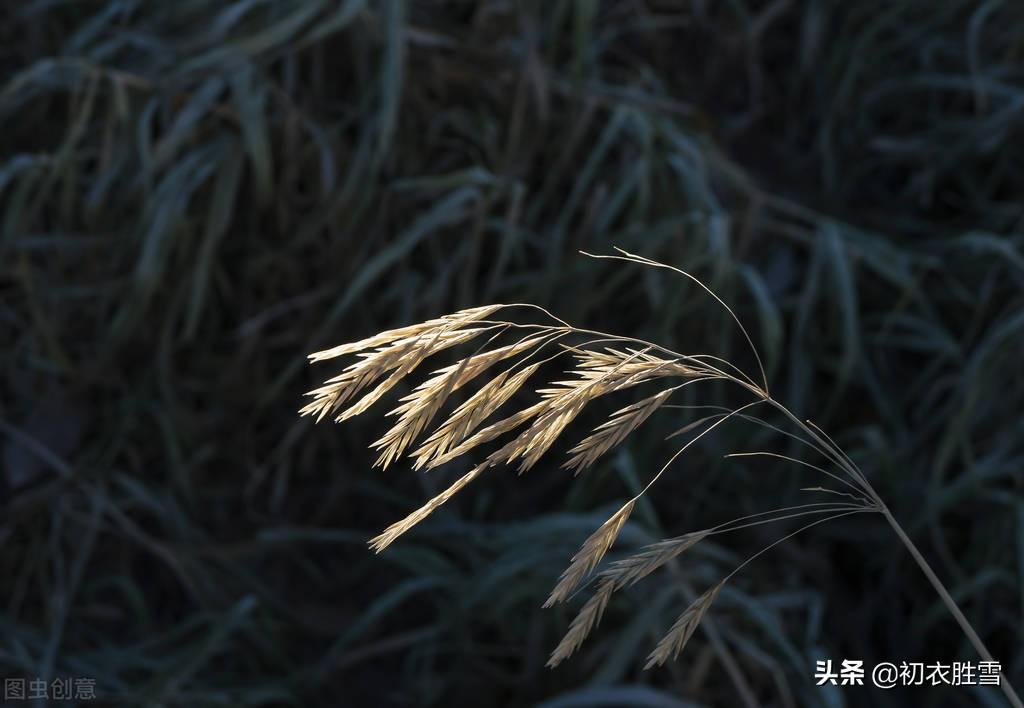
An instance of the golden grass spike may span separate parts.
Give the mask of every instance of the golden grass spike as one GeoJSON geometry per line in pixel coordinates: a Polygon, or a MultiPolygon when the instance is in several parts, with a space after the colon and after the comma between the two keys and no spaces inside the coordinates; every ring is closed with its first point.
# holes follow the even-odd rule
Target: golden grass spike
{"type": "Polygon", "coordinates": [[[344,344],[307,355],[311,363],[359,352],[389,344],[404,339],[415,338],[437,329],[453,325],[460,325],[484,318],[503,307],[500,303],[462,310],[439,318],[399,328],[385,331],[359,341],[344,344]]]}
{"type": "Polygon", "coordinates": [[[413,392],[401,399],[401,404],[386,415],[399,415],[395,424],[379,439],[371,444],[370,448],[380,450],[380,454],[374,465],[387,468],[390,463],[398,458],[406,448],[422,431],[451,394],[467,381],[486,370],[486,366],[475,366],[472,358],[466,358],[454,365],[442,369],[429,379],[416,387],[413,392]]]}
{"type": "Polygon", "coordinates": [[[434,497],[420,508],[403,519],[393,524],[369,542],[370,547],[377,553],[381,552],[400,536],[430,515],[434,511],[476,478],[490,465],[485,461],[457,480],[443,492],[434,497]]]}
{"type": "MultiPolygon", "coordinates": [[[[454,496],[489,467],[521,459],[520,472],[534,465],[591,400],[644,383],[669,378],[685,379],[616,412],[572,449],[566,466],[581,471],[617,445],[662,406],[673,391],[699,381],[718,379],[732,382],[755,399],[697,423],[712,423],[678,450],[637,495],[608,518],[579,548],[545,603],[545,608],[567,599],[597,567],[619,536],[637,501],[692,444],[734,415],[756,422],[810,445],[839,467],[843,475],[808,465],[864,494],[852,494],[853,502],[827,506],[836,513],[787,535],[747,559],[724,580],[700,596],[680,616],[647,658],[648,668],[678,656],[728,578],[767,550],[816,524],[853,513],[882,512],[927,574],[931,570],[856,465],[826,434],[795,416],[745,373],[727,361],[709,354],[681,354],[648,342],[574,327],[537,306],[521,304],[473,308],[312,354],[313,362],[355,353],[357,361],[307,395],[313,398],[300,412],[320,419],[350,404],[336,419],[341,420],[363,411],[432,354],[488,331],[497,331],[475,354],[436,371],[388,414],[398,417],[393,427],[372,446],[380,451],[379,463],[385,466],[405,452],[428,426],[450,395],[496,362],[534,346],[538,349],[568,336],[593,337],[579,347],[558,342],[564,350],[526,367],[533,354],[484,383],[411,453],[416,468],[434,468],[518,429],[517,433],[474,468],[420,508],[370,541],[378,553],[454,496]],[[567,352],[576,362],[564,378],[537,389],[540,401],[485,427],[485,423],[546,363],[567,352]],[[559,326],[522,324],[487,318],[501,307],[537,308],[558,322],[559,326]],[[794,435],[742,412],[757,404],[769,404],[800,430],[794,435]],[[530,332],[518,344],[488,351],[491,342],[514,327],[530,332]],[[599,350],[589,348],[600,343],[613,343],[599,350]]],[[[713,533],[789,518],[777,515],[770,519],[722,526],[649,545],[632,556],[614,562],[598,574],[599,591],[587,602],[548,661],[552,667],[573,653],[599,621],[614,592],[634,584],[713,533]]],[[[969,637],[974,630],[950,600],[946,604],[969,637]]],[[[650,265],[662,265],[624,253],[623,258],[650,265]]],[[[945,602],[944,588],[930,575],[945,602]]]]}
{"type": "Polygon", "coordinates": [[[469,434],[471,421],[481,409],[493,406],[494,410],[505,401],[498,402],[509,374],[507,369],[497,374],[451,413],[446,421],[430,434],[410,456],[414,459],[414,468],[419,469],[432,459],[441,455],[460,442],[469,434]]]}
{"type": "Polygon", "coordinates": [[[536,418],[528,429],[522,432],[519,436],[493,455],[496,462],[507,463],[521,457],[522,461],[519,467],[520,474],[527,471],[541,458],[554,443],[560,434],[583,409],[587,401],[584,397],[573,397],[553,405],[548,405],[546,411],[536,418]]]}
{"type": "MultiPolygon", "coordinates": [[[[709,531],[700,531],[646,546],[640,553],[612,563],[597,576],[600,580],[598,590],[587,601],[573,620],[566,634],[552,653],[547,664],[550,668],[556,666],[576,651],[598,623],[613,594],[622,589],[630,586],[690,548],[708,535],[709,531]]],[[[550,598],[544,607],[550,607],[554,602],[550,598]]]]}
{"type": "Polygon", "coordinates": [[[415,354],[419,338],[405,338],[368,352],[362,352],[358,354],[361,360],[345,368],[342,373],[327,380],[324,385],[307,393],[307,397],[312,395],[315,399],[299,412],[304,415],[317,413],[317,423],[327,414],[331,413],[360,391],[368,386],[415,354]]]}
{"type": "Polygon", "coordinates": [[[604,582],[599,587],[597,591],[587,601],[572,621],[567,632],[548,659],[546,666],[553,668],[570,656],[579,648],[594,628],[598,625],[614,591],[614,583],[604,582]]]}
{"type": "MultiPolygon", "coordinates": [[[[543,335],[523,339],[513,344],[474,355],[435,372],[433,376],[421,384],[410,394],[401,399],[402,403],[387,415],[399,415],[398,421],[383,437],[370,446],[382,451],[375,465],[385,467],[401,455],[406,448],[423,430],[451,394],[498,362],[526,351],[548,338],[543,335]]],[[[503,381],[505,376],[499,374],[503,381]]]]}
{"type": "Polygon", "coordinates": [[[430,460],[426,465],[429,470],[444,464],[478,446],[488,442],[518,427],[543,411],[546,407],[545,402],[540,402],[488,426],[480,430],[444,454],[430,460]]]}
{"type": "Polygon", "coordinates": [[[608,393],[624,389],[658,375],[664,364],[663,360],[647,361],[633,361],[644,352],[635,352],[627,355],[613,366],[594,370],[579,370],[574,372],[582,378],[556,382],[560,388],[542,389],[538,391],[543,397],[544,410],[538,415],[529,428],[493,455],[495,462],[508,463],[522,456],[519,469],[521,473],[531,468],[553,444],[560,434],[582,410],[589,401],[608,393]]]}
{"type": "Polygon", "coordinates": [[[574,456],[562,466],[573,470],[577,473],[590,466],[603,455],[620,443],[662,405],[672,394],[672,389],[667,389],[613,413],[610,419],[596,428],[594,432],[569,451],[574,456]]]}
{"type": "Polygon", "coordinates": [[[385,347],[359,354],[362,360],[346,368],[341,375],[328,380],[327,384],[306,394],[316,399],[301,410],[301,414],[318,414],[317,421],[321,420],[328,412],[333,411],[361,390],[387,374],[391,373],[384,381],[336,418],[338,422],[362,413],[406,375],[416,368],[424,359],[438,352],[469,340],[492,328],[480,327],[468,329],[442,329],[410,339],[399,340],[385,347]]]}
{"type": "Polygon", "coordinates": [[[578,552],[574,555],[570,564],[561,576],[558,582],[543,607],[550,607],[565,600],[586,576],[593,570],[613,544],[630,515],[636,500],[632,499],[622,507],[599,527],[583,544],[578,552]]]}
{"type": "Polygon", "coordinates": [[[415,461],[414,468],[419,469],[423,466],[445,455],[468,438],[478,427],[484,421],[513,396],[541,365],[536,363],[526,367],[509,378],[508,371],[502,372],[479,390],[450,415],[447,421],[434,431],[412,455],[415,461]]]}
{"type": "Polygon", "coordinates": [[[683,649],[693,634],[707,610],[713,602],[725,581],[714,586],[699,597],[682,613],[667,633],[660,641],[648,657],[644,669],[648,669],[656,665],[660,666],[670,659],[675,659],[683,649]]]}
{"type": "Polygon", "coordinates": [[[611,563],[602,575],[613,581],[616,590],[629,587],[694,546],[709,534],[709,530],[702,530],[671,539],[666,539],[646,546],[634,555],[611,563]]]}
{"type": "Polygon", "coordinates": [[[300,415],[309,415],[316,414],[318,423],[328,414],[334,411],[362,389],[370,385],[380,377],[397,366],[402,359],[413,351],[416,342],[416,338],[400,340],[389,345],[370,352],[359,353],[361,360],[345,368],[341,374],[326,380],[323,386],[306,393],[307,396],[311,396],[315,399],[300,410],[300,415]]]}

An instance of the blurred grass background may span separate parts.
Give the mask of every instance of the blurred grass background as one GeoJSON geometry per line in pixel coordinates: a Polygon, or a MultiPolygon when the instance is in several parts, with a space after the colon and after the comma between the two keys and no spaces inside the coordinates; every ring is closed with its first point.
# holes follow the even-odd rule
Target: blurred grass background
{"type": "MultiPolygon", "coordinates": [[[[0,449],[0,672],[5,676],[93,676],[102,705],[548,706],[1001,706],[998,690],[943,687],[902,692],[814,687],[815,660],[977,660],[924,579],[881,521],[862,516],[819,527],[751,565],[722,595],[704,629],[674,666],[643,673],[643,657],[696,589],[697,593],[774,535],[737,535],[705,548],[617,602],[581,654],[552,672],[543,666],[573,611],[539,609],[576,546],[676,448],[663,435],[689,419],[682,410],[658,415],[609,462],[574,481],[551,461],[522,478],[498,474],[464,494],[380,557],[364,541],[438,491],[453,473],[371,472],[368,445],[385,427],[380,412],[339,427],[297,418],[302,393],[333,371],[305,366],[307,352],[492,300],[537,302],[577,325],[645,337],[683,351],[708,351],[752,363],[730,320],[694,287],[663,273],[587,259],[577,249],[609,253],[613,244],[697,272],[737,309],[767,356],[774,395],[833,434],[861,465],[935,565],[1009,675],[1024,684],[1024,375],[1024,201],[1024,11],[1014,2],[836,0],[379,2],[351,0],[103,0],[28,0],[0,7],[0,449]]],[[[785,444],[736,424],[697,447],[623,531],[623,548],[802,499],[794,488],[818,482],[796,469],[720,459],[725,451],[785,444]]],[[[727,391],[708,387],[699,402],[721,403],[727,391]]]]}

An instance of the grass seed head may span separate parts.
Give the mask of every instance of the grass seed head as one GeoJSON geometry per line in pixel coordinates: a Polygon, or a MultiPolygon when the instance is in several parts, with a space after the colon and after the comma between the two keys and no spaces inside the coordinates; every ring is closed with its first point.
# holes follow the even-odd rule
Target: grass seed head
{"type": "Polygon", "coordinates": [[[587,539],[573,558],[569,566],[563,573],[558,583],[543,606],[550,607],[567,599],[572,592],[597,565],[613,544],[634,508],[635,500],[630,500],[606,521],[587,539]]]}
{"type": "Polygon", "coordinates": [[[649,669],[656,665],[660,666],[670,659],[677,658],[699,625],[704,615],[717,596],[724,583],[719,583],[697,598],[679,617],[667,633],[659,642],[647,658],[645,669],[649,669]]]}

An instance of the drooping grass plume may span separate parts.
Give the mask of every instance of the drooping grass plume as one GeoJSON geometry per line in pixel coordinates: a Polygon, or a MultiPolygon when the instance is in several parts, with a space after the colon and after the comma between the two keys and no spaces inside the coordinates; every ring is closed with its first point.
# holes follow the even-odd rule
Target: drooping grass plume
{"type": "MultiPolygon", "coordinates": [[[[423,503],[524,426],[452,461],[443,484],[418,498],[404,461],[454,409],[507,366],[510,377],[528,364],[503,362],[454,392],[403,454],[377,475],[370,467],[382,451],[360,449],[397,421],[382,417],[430,373],[474,352],[495,330],[425,361],[379,401],[366,423],[306,431],[295,395],[360,359],[353,353],[308,366],[303,355],[444,313],[522,296],[552,305],[575,324],[637,335],[638,311],[658,341],[680,351],[711,347],[758,378],[738,331],[718,336],[727,318],[699,306],[697,286],[571,257],[570,245],[600,250],[608,240],[672,264],[692,264],[737,311],[764,355],[771,391],[802,418],[812,414],[877,482],[886,477],[885,499],[925,554],[970,578],[953,592],[1010,677],[1024,676],[1024,141],[1020,140],[1022,3],[978,0],[863,2],[371,3],[364,0],[5,2],[0,170],[0,488],[5,676],[72,673],[97,678],[98,703],[378,704],[382,684],[399,704],[428,692],[439,705],[464,699],[466,680],[446,659],[472,652],[477,703],[594,703],[583,686],[600,664],[607,697],[644,698],[643,678],[620,659],[629,640],[585,646],[555,675],[540,681],[527,640],[552,648],[596,584],[566,603],[567,614],[538,609],[577,547],[608,515],[591,519],[575,505],[615,494],[628,457],[641,479],[690,436],[660,442],[666,433],[701,415],[672,405],[691,402],[681,391],[587,471],[572,512],[546,515],[531,507],[535,494],[489,495],[506,470],[490,469],[460,492],[483,533],[430,535],[455,508],[441,509],[416,530],[417,542],[359,560],[365,548],[346,544],[373,535],[421,504],[382,498],[379,487],[404,488],[423,503]],[[506,560],[556,556],[495,586],[506,560]],[[465,559],[446,584],[445,567],[415,563],[417,556],[465,559]],[[331,564],[307,561],[330,547],[331,564]]],[[[801,704],[801,689],[814,690],[806,662],[773,649],[776,636],[727,625],[741,609],[724,589],[668,677],[667,703],[691,686],[694,703],[801,704]],[[708,632],[716,662],[698,689],[685,665],[705,648],[704,629],[720,618],[757,701],[730,689],[741,687],[708,632]]],[[[670,468],[664,479],[679,492],[636,511],[596,572],[635,552],[633,541],[650,530],[656,542],[773,503],[783,459],[725,460],[712,482],[693,456],[670,468]],[[730,487],[733,469],[742,468],[751,486],[730,487]]],[[[850,605],[827,601],[836,642],[850,610],[878,625],[900,626],[908,612],[927,612],[930,582],[865,518],[806,548],[809,557],[840,547],[850,568],[885,563],[900,602],[877,602],[867,574],[852,575],[850,605]]],[[[651,647],[692,597],[658,614],[646,603],[691,570],[711,570],[726,558],[702,544],[612,600],[604,619],[658,625],[651,647]]],[[[563,489],[572,473],[556,469],[609,414],[661,388],[656,381],[591,402],[517,487],[563,489]]],[[[735,415],[701,459],[729,437],[728,450],[802,450],[808,463],[842,472],[812,449],[760,434],[741,441],[750,422],[735,415]]],[[[929,614],[919,641],[908,632],[871,633],[864,646],[873,653],[904,656],[919,643],[948,639],[950,626],[929,614]]],[[[529,405],[568,355],[540,368],[474,431],[529,405]]],[[[755,606],[776,575],[768,562],[736,578],[755,606]]],[[[732,405],[732,386],[693,384],[699,402],[732,405]]],[[[813,634],[788,613],[783,627],[802,658],[813,634]]],[[[998,687],[949,690],[987,705],[999,704],[998,687]]],[[[788,571],[786,588],[812,595],[813,574],[788,571]]],[[[815,487],[821,475],[809,466],[794,485],[815,487]]]]}
{"type": "Polygon", "coordinates": [[[780,538],[753,554],[686,608],[647,658],[645,668],[661,665],[681,653],[726,582],[747,564],[780,543],[816,525],[856,513],[882,513],[937,588],[941,597],[984,658],[985,648],[854,461],[822,429],[797,417],[768,393],[767,377],[759,353],[734,312],[703,283],[684,271],[621,251],[613,259],[672,270],[694,281],[727,310],[742,331],[758,365],[761,384],[729,361],[707,354],[681,354],[647,341],[576,328],[536,307],[557,322],[556,326],[487,319],[507,305],[484,306],[387,332],[311,355],[313,362],[355,353],[361,360],[310,393],[315,399],[300,411],[319,420],[383,377],[377,386],[335,417],[340,421],[363,412],[429,357],[490,331],[491,337],[477,352],[439,370],[405,396],[391,413],[398,421],[372,446],[381,452],[377,464],[387,467],[408,451],[416,469],[433,469],[518,431],[426,505],[391,526],[369,543],[379,553],[490,468],[519,461],[520,473],[533,468],[589,404],[642,385],[659,389],[616,411],[572,448],[565,467],[578,472],[597,463],[664,405],[675,390],[707,380],[724,380],[736,386],[748,401],[687,423],[669,438],[699,431],[673,454],[636,497],[627,501],[583,542],[544,604],[546,608],[565,601],[596,571],[599,589],[583,606],[547,663],[554,667],[573,653],[597,624],[614,595],[656,571],[710,535],[811,515],[822,517],[780,538]],[[786,507],[735,519],[715,527],[655,543],[597,572],[598,566],[615,543],[638,501],[688,448],[716,428],[732,420],[747,421],[793,438],[821,455],[822,463],[814,464],[769,452],[741,453],[732,456],[774,455],[843,483],[849,492],[814,485],[802,490],[844,496],[844,500],[786,507]],[[565,376],[535,390],[536,401],[489,423],[542,368],[568,355],[576,362],[565,376]],[[499,364],[513,362],[486,381],[428,434],[427,428],[451,396],[499,364]],[[790,432],[745,412],[759,403],[775,409],[797,432],[790,432]],[[497,344],[508,331],[527,332],[512,344],[497,344]],[[584,336],[593,337],[579,345],[561,341],[584,336]],[[543,358],[539,357],[554,342],[557,350],[543,358]]]}

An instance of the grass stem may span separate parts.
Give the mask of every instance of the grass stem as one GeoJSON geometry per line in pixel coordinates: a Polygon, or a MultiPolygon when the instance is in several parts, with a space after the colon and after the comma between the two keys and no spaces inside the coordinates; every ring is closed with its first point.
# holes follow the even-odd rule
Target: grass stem
{"type": "MultiPolygon", "coordinates": [[[[973,646],[985,662],[992,662],[996,661],[937,575],[898,522],[887,508],[883,507],[882,512],[888,522],[930,582],[973,646]]],[[[1009,702],[1013,708],[1024,708],[1024,704],[1007,678],[1001,670],[1000,675],[1000,685],[1009,702]]]]}

